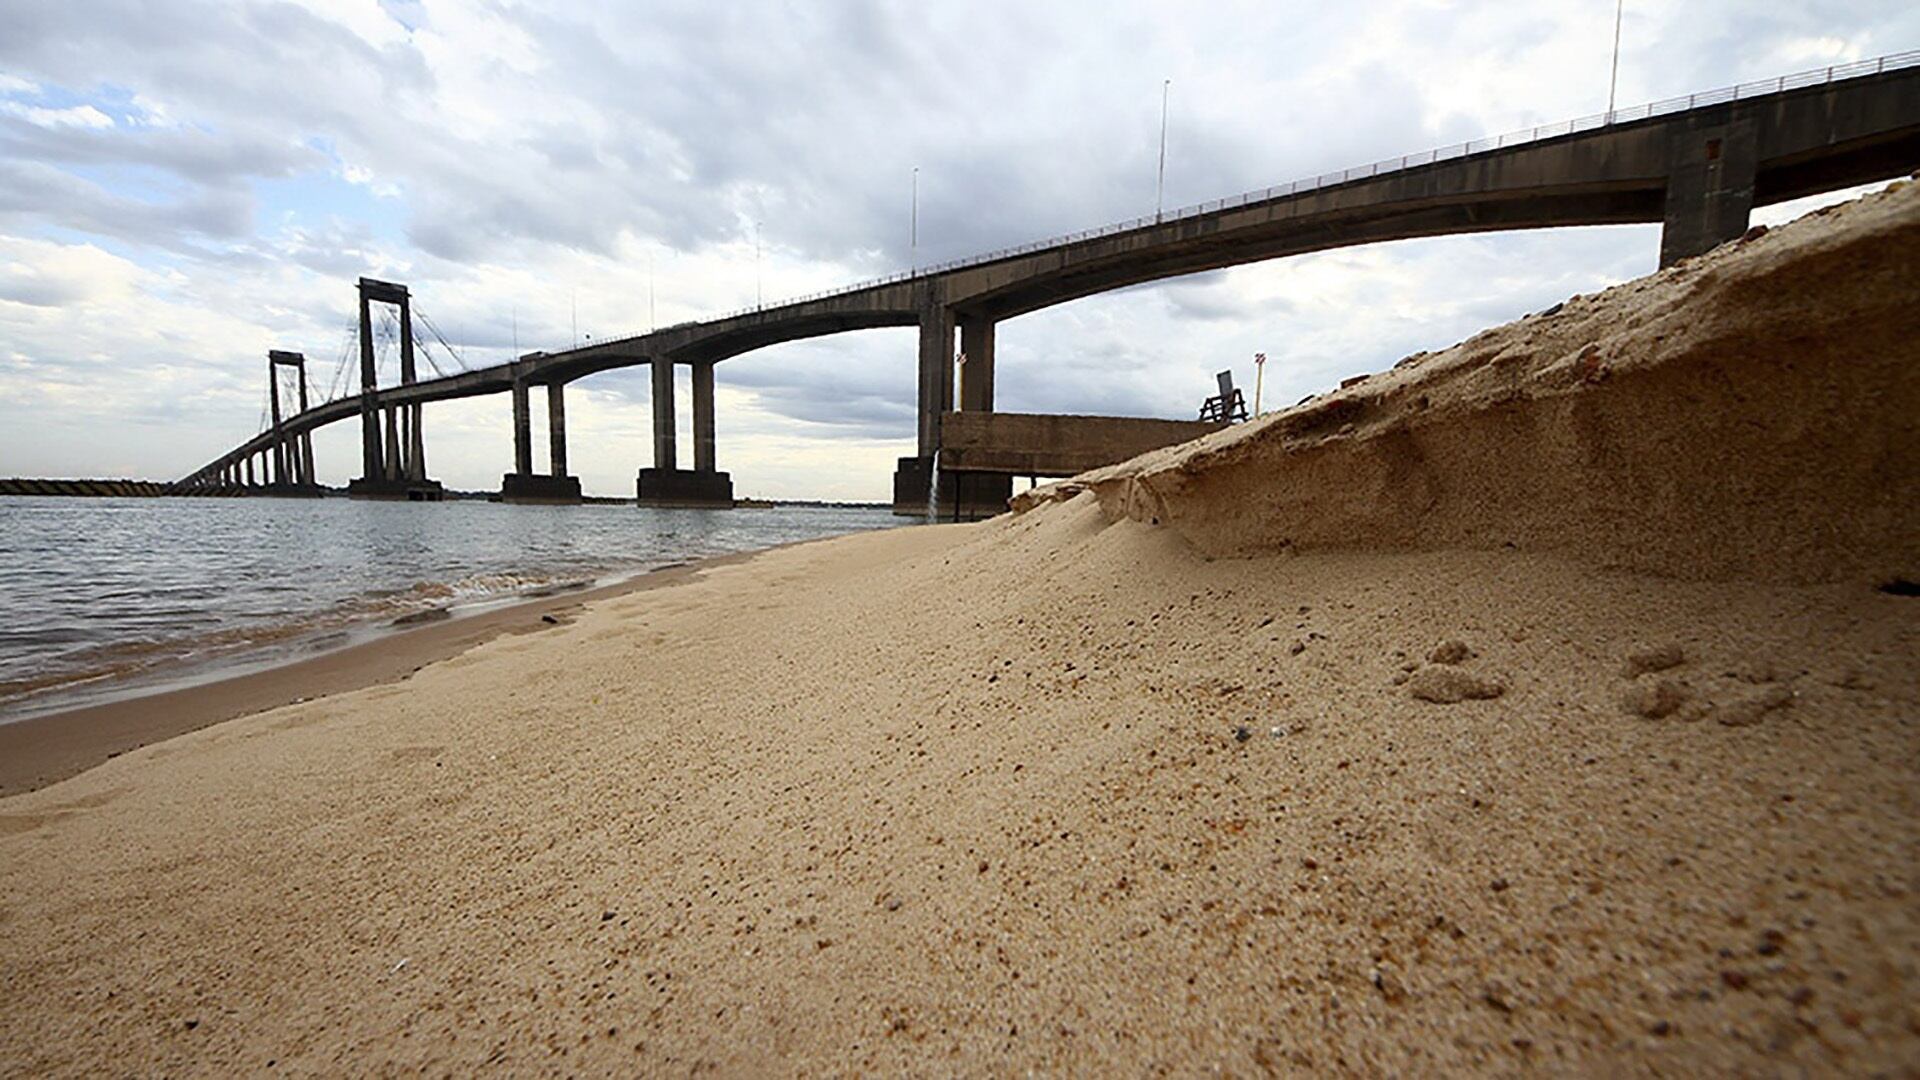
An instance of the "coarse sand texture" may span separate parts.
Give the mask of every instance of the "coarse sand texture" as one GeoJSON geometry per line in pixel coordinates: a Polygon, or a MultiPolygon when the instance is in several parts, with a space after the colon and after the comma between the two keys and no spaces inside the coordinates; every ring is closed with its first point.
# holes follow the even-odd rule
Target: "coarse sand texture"
{"type": "Polygon", "coordinates": [[[975,525],[909,528],[781,549],[670,587],[596,602],[571,624],[489,642],[406,680],[219,723],[0,805],[0,1072],[16,1075],[475,1072],[945,1075],[1076,1074],[1903,1074],[1920,1062],[1920,602],[1898,584],[1920,580],[1920,187],[1904,185],[1484,334],[1298,408],[1022,496],[1020,512],[975,525]]]}

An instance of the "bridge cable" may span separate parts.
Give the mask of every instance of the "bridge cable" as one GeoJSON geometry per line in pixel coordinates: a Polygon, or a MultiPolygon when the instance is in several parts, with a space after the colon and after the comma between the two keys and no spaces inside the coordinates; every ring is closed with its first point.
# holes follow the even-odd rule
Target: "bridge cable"
{"type": "Polygon", "coordinates": [[[345,334],[345,339],[340,349],[333,375],[329,382],[323,404],[342,399],[350,355],[358,340],[357,320],[350,319],[345,334]]]}
{"type": "Polygon", "coordinates": [[[432,320],[425,313],[416,307],[414,313],[429,330],[433,337],[448,354],[461,372],[473,370],[458,350],[454,348],[432,320]]]}
{"type": "Polygon", "coordinates": [[[438,378],[447,378],[449,373],[435,360],[433,351],[429,349],[425,338],[416,339],[419,347],[419,355],[438,378]]]}
{"type": "Polygon", "coordinates": [[[427,339],[419,335],[416,328],[414,339],[420,359],[424,360],[437,377],[443,378],[447,377],[447,373],[434,358],[427,339]]]}

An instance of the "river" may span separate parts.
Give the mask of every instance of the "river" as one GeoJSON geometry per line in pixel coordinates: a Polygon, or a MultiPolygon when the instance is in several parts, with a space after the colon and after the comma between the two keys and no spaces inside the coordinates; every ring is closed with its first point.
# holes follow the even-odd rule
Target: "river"
{"type": "Polygon", "coordinates": [[[775,507],[726,510],[669,510],[620,505],[545,507],[458,500],[434,504],[282,499],[0,497],[0,722],[268,666],[351,644],[445,608],[455,615],[559,589],[607,583],[670,564],[896,524],[901,521],[884,508],[775,507]]]}

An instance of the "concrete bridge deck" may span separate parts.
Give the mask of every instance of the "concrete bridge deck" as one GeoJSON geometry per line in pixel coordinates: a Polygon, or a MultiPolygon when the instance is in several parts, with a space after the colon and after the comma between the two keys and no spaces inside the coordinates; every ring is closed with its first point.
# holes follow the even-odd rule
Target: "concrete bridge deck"
{"type": "MultiPolygon", "coordinates": [[[[1098,293],[1187,274],[1337,247],[1447,234],[1580,225],[1662,223],[1661,265],[1707,250],[1744,232],[1751,208],[1907,173],[1920,164],[1920,51],[1667,101],[1375,164],[1084,233],[788,302],[567,350],[529,354],[509,364],[386,388],[304,411],[199,469],[178,486],[189,490],[230,480],[237,465],[288,437],[357,414],[367,418],[429,402],[501,392],[516,394],[516,474],[533,475],[524,401],[530,386],[547,385],[556,419],[564,384],[601,371],[646,364],[656,372],[654,469],[678,484],[677,472],[714,475],[712,366],[722,360],[777,343],[876,327],[919,327],[917,465],[901,468],[925,476],[941,443],[943,414],[993,410],[994,330],[999,321],[1098,293]],[[679,470],[673,423],[672,367],[679,363],[694,370],[694,470],[679,470]],[[953,360],[956,330],[967,361],[956,389],[953,360]]],[[[564,477],[564,434],[555,440],[553,476],[564,477]]]]}

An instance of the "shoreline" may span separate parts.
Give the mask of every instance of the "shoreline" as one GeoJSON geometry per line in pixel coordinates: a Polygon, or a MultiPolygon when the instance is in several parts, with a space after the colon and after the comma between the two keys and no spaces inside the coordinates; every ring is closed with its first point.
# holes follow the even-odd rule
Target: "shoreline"
{"type": "Polygon", "coordinates": [[[714,567],[739,564],[776,547],[710,557],[645,571],[622,581],[511,602],[465,615],[408,626],[322,654],[206,682],[33,715],[0,725],[0,799],[38,790],[80,774],[126,752],[227,721],[295,703],[403,680],[426,665],[451,658],[498,637],[536,633],[567,624],[578,610],[597,601],[681,584],[714,567]]]}
{"type": "Polygon", "coordinates": [[[224,721],[0,802],[0,1069],[25,1075],[506,1071],[516,1074],[1416,1074],[1896,1074],[1920,1058],[1920,908],[1903,873],[1920,846],[1920,627],[1911,598],[1875,586],[1920,564],[1920,511],[1896,481],[1920,473],[1920,308],[1911,303],[1920,238],[1920,185],[1907,185],[1469,339],[1324,398],[1043,490],[1011,514],[964,526],[871,530],[639,578],[683,587],[606,597],[511,609],[493,639],[412,672],[397,635],[380,652],[398,680],[224,721]]]}

